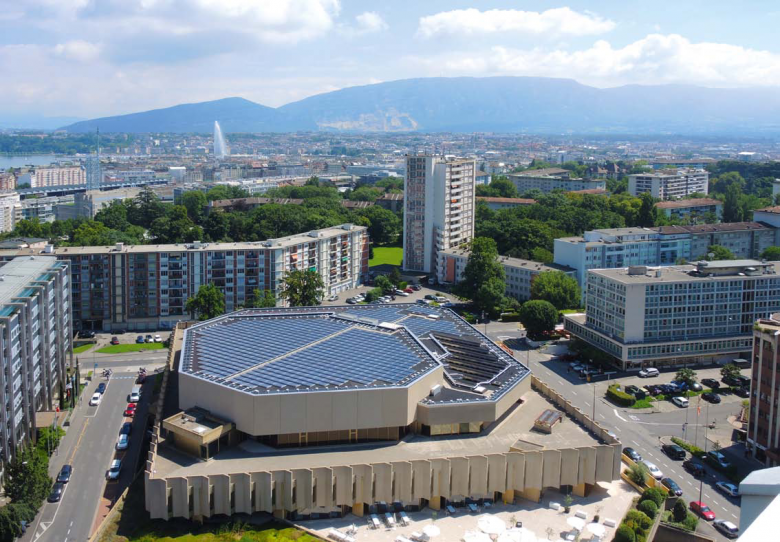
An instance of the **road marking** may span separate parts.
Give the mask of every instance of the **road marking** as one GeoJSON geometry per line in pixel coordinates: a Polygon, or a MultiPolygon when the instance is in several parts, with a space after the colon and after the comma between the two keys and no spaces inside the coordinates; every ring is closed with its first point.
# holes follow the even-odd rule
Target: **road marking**
{"type": "Polygon", "coordinates": [[[677,475],[677,472],[670,468],[669,471],[676,475],[677,475]]]}
{"type": "Polygon", "coordinates": [[[713,500],[712,502],[717,506],[721,506],[720,505],[717,501],[713,500]]]}
{"type": "Polygon", "coordinates": [[[735,521],[737,518],[738,517],[733,514],[730,514],[733,519],[734,517],[735,521]]]}
{"type": "Polygon", "coordinates": [[[73,464],[73,460],[78,449],[87,427],[90,420],[86,419],[76,444],[69,457],[68,464],[73,464]]]}
{"type": "Polygon", "coordinates": [[[621,420],[624,421],[628,421],[625,418],[621,417],[617,410],[618,409],[613,409],[614,414],[621,420]]]}
{"type": "Polygon", "coordinates": [[[588,401],[584,401],[585,405],[589,407],[591,406],[589,402],[588,401]]]}
{"type": "Polygon", "coordinates": [[[633,421],[639,421],[639,417],[638,417],[634,415],[629,415],[629,418],[633,421]]]}
{"type": "Polygon", "coordinates": [[[575,392],[572,390],[571,389],[569,393],[572,395],[576,395],[575,396],[577,395],[576,392],[575,392]]]}

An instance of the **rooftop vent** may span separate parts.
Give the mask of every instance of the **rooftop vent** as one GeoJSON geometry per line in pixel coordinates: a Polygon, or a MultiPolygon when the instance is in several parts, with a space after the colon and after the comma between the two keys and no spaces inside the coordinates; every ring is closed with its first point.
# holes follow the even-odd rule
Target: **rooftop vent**
{"type": "Polygon", "coordinates": [[[115,245],[115,249],[116,251],[120,252],[122,251],[124,247],[124,243],[122,242],[117,242],[115,245]]]}
{"type": "Polygon", "coordinates": [[[628,275],[632,276],[645,275],[646,275],[648,270],[647,266],[629,266],[628,269],[628,275]]]}
{"type": "Polygon", "coordinates": [[[52,244],[48,244],[44,246],[43,253],[48,254],[52,254],[54,251],[54,247],[52,244]]]}

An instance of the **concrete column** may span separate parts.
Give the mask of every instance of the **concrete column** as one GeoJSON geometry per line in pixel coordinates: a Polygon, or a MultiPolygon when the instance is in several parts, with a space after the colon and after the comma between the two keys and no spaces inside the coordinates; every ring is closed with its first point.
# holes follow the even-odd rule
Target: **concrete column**
{"type": "Polygon", "coordinates": [[[504,504],[509,504],[514,502],[515,495],[515,491],[513,490],[506,490],[508,491],[503,492],[502,497],[504,504]]]}
{"type": "Polygon", "coordinates": [[[273,516],[278,519],[285,519],[285,511],[282,509],[277,509],[273,511],[273,516]]]}
{"type": "Polygon", "coordinates": [[[355,502],[352,506],[352,512],[355,516],[359,517],[363,517],[364,513],[364,503],[360,502],[355,502]]]}
{"type": "Polygon", "coordinates": [[[441,497],[437,495],[438,496],[432,496],[430,500],[429,501],[428,507],[432,509],[433,510],[440,510],[441,508],[441,497]]]}
{"type": "Polygon", "coordinates": [[[586,495],[586,484],[585,485],[584,483],[573,486],[572,490],[572,494],[581,497],[585,497],[586,495]]]}
{"type": "Polygon", "coordinates": [[[539,502],[541,498],[541,489],[531,488],[525,488],[524,490],[519,492],[520,497],[534,502],[539,502]]]}

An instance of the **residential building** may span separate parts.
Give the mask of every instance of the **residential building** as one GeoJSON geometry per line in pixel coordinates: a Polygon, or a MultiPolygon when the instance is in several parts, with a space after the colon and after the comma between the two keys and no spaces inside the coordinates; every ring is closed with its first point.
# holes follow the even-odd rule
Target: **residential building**
{"type": "Polygon", "coordinates": [[[159,180],[155,171],[149,170],[129,169],[131,170],[112,170],[103,172],[103,183],[134,183],[141,184],[150,183],[156,180],[159,180]]]}
{"type": "Polygon", "coordinates": [[[30,186],[34,188],[39,187],[48,187],[68,185],[80,185],[86,183],[86,170],[79,166],[53,166],[51,167],[37,167],[34,172],[30,174],[30,186]]]}
{"type": "Polygon", "coordinates": [[[774,229],[775,233],[774,245],[780,246],[780,206],[772,206],[753,211],[753,220],[761,224],[774,229]]]}
{"type": "Polygon", "coordinates": [[[396,193],[386,193],[376,200],[376,204],[382,207],[391,211],[396,212],[403,210],[404,202],[404,195],[396,193]]]}
{"type": "Polygon", "coordinates": [[[702,220],[709,216],[713,217],[719,222],[722,220],[723,202],[719,200],[710,198],[695,198],[691,199],[685,199],[656,202],[655,207],[669,219],[678,220],[687,220],[694,223],[698,220],[702,220]]]}
{"type": "MultiPolygon", "coordinates": [[[[114,330],[154,330],[172,327],[178,321],[190,316],[185,307],[188,298],[194,296],[202,285],[214,284],[224,293],[226,311],[236,310],[252,298],[255,289],[269,290],[277,296],[285,272],[297,269],[317,270],[324,281],[326,296],[359,286],[368,272],[368,236],[366,227],[346,224],[339,226],[261,242],[223,243],[201,243],[127,246],[117,242],[117,246],[44,248],[44,253],[53,254],[70,264],[75,329],[114,330]]],[[[20,251],[0,251],[0,259],[10,259],[18,255],[31,253],[27,249],[20,251]]]]}
{"type": "Polygon", "coordinates": [[[62,196],[51,196],[35,198],[26,198],[21,201],[16,214],[17,220],[25,220],[36,219],[42,222],[53,222],[57,218],[57,208],[60,206],[72,206],[74,201],[74,194],[62,196]]]}
{"type": "MultiPolygon", "coordinates": [[[[522,301],[530,299],[532,282],[539,274],[550,271],[561,271],[570,276],[575,277],[575,269],[555,264],[549,264],[505,256],[500,256],[499,260],[505,272],[506,295],[522,301]]],[[[443,251],[443,264],[437,277],[438,281],[442,283],[453,283],[462,281],[469,254],[469,250],[465,247],[461,247],[443,251]]]]}
{"type": "Polygon", "coordinates": [[[707,166],[718,162],[714,159],[704,158],[699,158],[697,159],[664,159],[654,160],[650,162],[650,166],[655,170],[674,168],[680,169],[681,168],[686,168],[703,169],[707,166]]]}
{"type": "Polygon", "coordinates": [[[8,232],[13,230],[16,222],[16,218],[21,206],[21,202],[19,194],[13,193],[0,194],[0,232],[8,232]]]}
{"type": "Polygon", "coordinates": [[[629,175],[629,181],[628,192],[635,197],[645,193],[650,193],[653,198],[668,200],[683,198],[695,193],[707,194],[709,174],[706,170],[700,169],[688,168],[684,169],[663,169],[645,173],[629,175]]]}
{"type": "Polygon", "coordinates": [[[570,178],[570,171],[562,168],[543,168],[545,169],[528,170],[521,172],[507,175],[517,189],[518,193],[522,196],[528,191],[537,189],[545,193],[555,190],[574,191],[597,189],[606,189],[606,180],[600,179],[570,178]]]}
{"type": "Polygon", "coordinates": [[[727,360],[750,351],[753,338],[753,323],[760,318],[767,318],[780,309],[780,263],[764,263],[754,260],[704,262],[688,265],[653,268],[642,266],[614,269],[590,270],[587,278],[586,314],[565,315],[564,326],[567,331],[615,357],[618,366],[625,370],[638,369],[644,366],[664,366],[727,360]]]}
{"type": "Polygon", "coordinates": [[[477,202],[483,201],[492,210],[511,209],[520,206],[532,205],[536,203],[536,200],[527,198],[515,198],[493,197],[478,196],[476,198],[477,202]]]}
{"type": "Polygon", "coordinates": [[[4,462],[12,459],[17,449],[35,435],[36,413],[41,410],[53,411],[56,405],[55,397],[60,389],[65,388],[65,376],[72,350],[70,339],[72,335],[68,265],[50,256],[28,256],[14,258],[0,269],[0,340],[3,346],[0,350],[4,369],[0,374],[0,400],[4,406],[0,411],[0,448],[4,462]]]}
{"type": "Polygon", "coordinates": [[[532,376],[528,368],[450,310],[413,304],[394,304],[246,310],[196,324],[177,326],[171,342],[177,363],[178,409],[171,409],[152,427],[152,444],[144,476],[146,509],[152,518],[182,517],[197,520],[219,514],[229,515],[267,511],[281,518],[301,520],[324,516],[367,515],[379,502],[398,502],[409,510],[436,509],[471,498],[512,501],[516,495],[538,502],[544,489],[571,486],[571,493],[585,497],[597,482],[619,479],[621,443],[599,423],[570,408],[563,397],[532,376]],[[338,453],[312,453],[311,448],[338,444],[338,453]],[[257,454],[258,445],[274,453],[257,454]]]}
{"type": "Polygon", "coordinates": [[[4,172],[0,172],[0,191],[5,191],[14,190],[16,187],[16,177],[14,173],[4,172]]]}
{"type": "Polygon", "coordinates": [[[780,467],[772,467],[753,471],[746,476],[739,485],[740,503],[740,512],[739,527],[741,535],[738,540],[741,542],[764,542],[777,537],[777,519],[780,515],[780,467]]]}
{"type": "Polygon", "coordinates": [[[436,274],[439,265],[440,252],[466,243],[473,238],[475,213],[475,161],[463,160],[427,155],[408,155],[405,181],[404,202],[403,262],[404,270],[436,274]]]}
{"type": "MultiPolygon", "coordinates": [[[[73,208],[75,215],[73,218],[79,217],[94,218],[98,211],[105,207],[109,206],[115,200],[122,201],[126,199],[133,199],[140,193],[142,189],[137,187],[131,187],[127,188],[119,188],[108,190],[89,190],[75,194],[73,208]]],[[[58,207],[58,214],[62,214],[60,209],[58,207]]]]}
{"type": "Polygon", "coordinates": [[[780,466],[780,410],[777,405],[780,400],[780,330],[780,314],[774,314],[769,318],[758,320],[753,331],[753,348],[750,404],[747,441],[755,457],[769,466],[780,466]]]}
{"type": "Polygon", "coordinates": [[[585,232],[582,236],[554,239],[554,263],[575,268],[577,279],[585,294],[587,274],[590,269],[618,268],[636,265],[657,266],[671,265],[705,258],[711,245],[719,245],[727,248],[739,259],[757,259],[767,247],[776,244],[777,229],[757,222],[744,222],[707,225],[681,226],[667,226],[651,228],[636,227],[595,230],[585,232]]]}

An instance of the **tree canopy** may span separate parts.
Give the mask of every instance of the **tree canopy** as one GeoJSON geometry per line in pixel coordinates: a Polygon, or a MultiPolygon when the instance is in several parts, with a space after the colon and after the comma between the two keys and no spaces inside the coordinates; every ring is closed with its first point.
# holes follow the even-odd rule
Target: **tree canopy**
{"type": "Polygon", "coordinates": [[[541,300],[532,300],[524,303],[520,309],[519,314],[519,319],[527,331],[529,337],[533,339],[543,336],[545,333],[553,331],[558,321],[558,312],[555,307],[547,301],[541,300]]]}
{"type": "Polygon", "coordinates": [[[186,310],[192,314],[196,315],[199,320],[207,320],[224,314],[225,310],[225,302],[224,295],[220,289],[216,287],[212,282],[205,285],[201,285],[195,296],[189,298],[186,303],[186,310]]]}
{"type": "Polygon", "coordinates": [[[544,300],[550,302],[558,310],[572,309],[580,306],[581,292],[579,285],[575,279],[561,271],[546,271],[536,276],[531,283],[531,298],[544,300]]]}
{"type": "Polygon", "coordinates": [[[301,306],[312,306],[321,304],[324,293],[324,283],[318,271],[306,269],[308,270],[294,270],[286,272],[283,279],[279,297],[288,301],[289,305],[294,307],[301,306]]]}
{"type": "Polygon", "coordinates": [[[479,309],[492,312],[496,304],[496,291],[500,289],[502,297],[505,290],[505,273],[503,267],[498,260],[498,250],[494,240],[486,237],[476,237],[469,244],[470,251],[461,282],[456,286],[456,294],[472,300],[479,309]]]}

